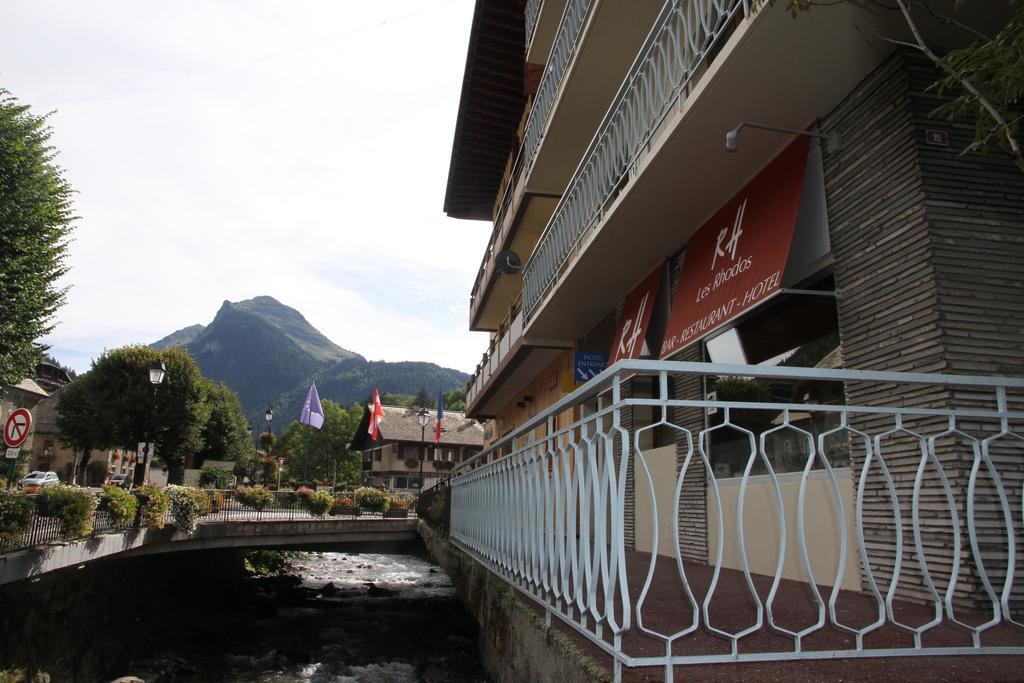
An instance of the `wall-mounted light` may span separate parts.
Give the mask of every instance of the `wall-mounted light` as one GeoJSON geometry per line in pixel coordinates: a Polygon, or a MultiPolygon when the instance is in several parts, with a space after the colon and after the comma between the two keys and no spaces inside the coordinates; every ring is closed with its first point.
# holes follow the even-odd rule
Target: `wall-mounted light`
{"type": "Polygon", "coordinates": [[[832,154],[839,151],[841,147],[841,140],[837,132],[832,132],[827,134],[766,124],[751,122],[741,122],[732,130],[726,133],[726,149],[730,152],[738,151],[739,141],[739,134],[743,127],[747,127],[783,133],[813,137],[825,140],[828,153],[832,154]]]}

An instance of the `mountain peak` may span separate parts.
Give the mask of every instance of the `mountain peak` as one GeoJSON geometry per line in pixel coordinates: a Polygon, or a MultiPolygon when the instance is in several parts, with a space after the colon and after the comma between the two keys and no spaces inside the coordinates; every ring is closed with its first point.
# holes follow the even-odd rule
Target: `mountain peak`
{"type": "Polygon", "coordinates": [[[216,381],[225,383],[239,394],[244,410],[259,423],[268,401],[283,415],[297,415],[311,380],[315,378],[322,398],[348,404],[370,394],[374,386],[397,393],[414,393],[423,386],[438,386],[445,390],[464,385],[468,378],[464,373],[427,363],[371,363],[361,356],[337,345],[310,324],[300,312],[269,296],[259,296],[238,302],[224,301],[213,320],[205,328],[198,326],[177,332],[157,344],[187,332],[188,341],[176,344],[187,348],[205,375],[216,381]]]}
{"type": "Polygon", "coordinates": [[[187,346],[191,342],[205,330],[205,325],[197,324],[180,329],[153,343],[151,346],[158,350],[162,350],[166,348],[187,346]]]}

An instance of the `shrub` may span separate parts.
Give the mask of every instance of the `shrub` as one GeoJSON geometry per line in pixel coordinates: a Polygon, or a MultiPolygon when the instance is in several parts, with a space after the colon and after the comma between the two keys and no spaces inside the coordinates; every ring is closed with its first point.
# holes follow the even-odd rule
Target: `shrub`
{"type": "Polygon", "coordinates": [[[215,513],[220,511],[224,506],[225,498],[222,492],[215,490],[207,490],[206,492],[209,502],[209,511],[215,513]]]}
{"type": "Polygon", "coordinates": [[[383,511],[387,508],[388,502],[388,495],[382,490],[370,487],[360,487],[355,490],[354,495],[355,502],[361,507],[376,511],[383,511]]]}
{"type": "Polygon", "coordinates": [[[242,486],[237,489],[236,497],[241,504],[258,511],[261,511],[273,502],[273,495],[269,490],[262,486],[242,486]]]}
{"type": "Polygon", "coordinates": [[[334,499],[330,511],[331,516],[358,514],[358,508],[351,497],[341,497],[334,499]]]}
{"type": "Polygon", "coordinates": [[[168,495],[163,489],[154,485],[146,485],[135,489],[135,493],[142,505],[142,523],[147,526],[152,526],[159,529],[165,526],[165,515],[170,503],[168,495]]]}
{"type": "Polygon", "coordinates": [[[188,494],[193,500],[196,506],[199,516],[205,516],[211,513],[211,502],[210,498],[204,490],[192,487],[185,487],[188,492],[188,494]]]}
{"type": "Polygon", "coordinates": [[[0,547],[8,545],[15,545],[31,528],[35,507],[30,499],[25,495],[19,492],[0,490],[0,547]]]}
{"type": "MultiPolygon", "coordinates": [[[[193,493],[194,489],[170,484],[167,488],[167,493],[170,503],[170,508],[177,527],[179,531],[189,534],[193,533],[197,525],[200,514],[200,508],[196,497],[193,493]]],[[[207,502],[206,496],[202,495],[203,500],[207,502]]]]}
{"type": "Polygon", "coordinates": [[[138,499],[128,491],[122,488],[114,486],[104,486],[104,492],[100,500],[100,508],[108,513],[115,524],[122,525],[131,523],[135,518],[138,508],[138,499]]]}
{"type": "Polygon", "coordinates": [[[204,466],[200,471],[198,482],[199,486],[203,488],[211,487],[217,489],[226,489],[230,487],[233,482],[233,472],[224,468],[212,466],[204,466]]]}
{"type": "Polygon", "coordinates": [[[319,517],[323,517],[331,510],[334,503],[334,498],[330,493],[324,492],[314,492],[309,495],[300,498],[304,507],[313,515],[319,517]]]}
{"type": "Polygon", "coordinates": [[[402,493],[397,493],[389,495],[389,507],[400,509],[410,509],[415,498],[414,494],[402,493]]]}
{"type": "Polygon", "coordinates": [[[64,538],[75,538],[89,535],[93,530],[94,515],[98,501],[94,495],[87,489],[65,485],[59,485],[42,489],[36,500],[38,514],[44,516],[55,517],[60,521],[61,533],[64,538]]]}
{"type": "Polygon", "coordinates": [[[245,568],[248,573],[259,575],[280,575],[292,572],[294,568],[292,559],[301,554],[291,551],[269,550],[246,550],[244,556],[244,562],[245,568]]]}

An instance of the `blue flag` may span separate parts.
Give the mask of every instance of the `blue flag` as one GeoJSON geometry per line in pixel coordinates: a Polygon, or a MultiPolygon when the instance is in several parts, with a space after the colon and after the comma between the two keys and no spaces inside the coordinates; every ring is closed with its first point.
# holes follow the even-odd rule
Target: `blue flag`
{"type": "Polygon", "coordinates": [[[306,424],[317,429],[321,429],[324,423],[324,414],[316,387],[314,382],[311,386],[307,394],[302,411],[298,419],[299,423],[306,424]]]}
{"type": "Polygon", "coordinates": [[[434,443],[439,444],[443,430],[444,432],[443,421],[443,394],[439,388],[439,392],[437,406],[438,404],[435,426],[435,434],[434,443]]]}

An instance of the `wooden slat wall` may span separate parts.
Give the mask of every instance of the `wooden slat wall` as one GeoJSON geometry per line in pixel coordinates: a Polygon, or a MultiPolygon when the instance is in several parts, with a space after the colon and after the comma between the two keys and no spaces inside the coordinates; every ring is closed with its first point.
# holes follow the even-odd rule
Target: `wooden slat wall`
{"type": "MultiPolygon", "coordinates": [[[[960,153],[974,140],[974,128],[968,121],[953,125],[927,118],[943,101],[927,88],[940,76],[930,63],[915,55],[907,58],[911,111],[917,135],[919,161],[929,224],[941,337],[945,358],[952,373],[1024,377],[1024,175],[1001,151],[994,149],[986,156],[960,153]],[[925,132],[930,129],[947,133],[949,146],[928,144],[925,132]]],[[[978,527],[985,530],[981,548],[990,574],[998,581],[1006,576],[1005,538],[998,533],[1003,523],[991,487],[982,479],[976,505],[978,527]]],[[[1024,444],[1007,442],[991,451],[1005,485],[1016,500],[1024,481],[1024,444]]],[[[993,395],[963,388],[951,389],[952,402],[960,408],[974,406],[994,407],[993,395]]],[[[965,432],[985,437],[998,432],[999,425],[974,421],[959,424],[965,432]]],[[[1014,606],[1019,614],[1024,597],[1024,571],[1018,570],[1014,606]]],[[[968,476],[972,459],[970,449],[961,442],[961,475],[968,476]]],[[[1021,505],[1010,505],[1017,529],[1022,529],[1021,505]]],[[[1017,553],[1024,551],[1018,534],[1017,553]]],[[[1020,394],[1010,398],[1022,406],[1020,394]]],[[[1024,426],[1017,424],[1017,433],[1024,433],[1024,426]]]]}
{"type": "MultiPolygon", "coordinates": [[[[847,368],[965,374],[1024,374],[1022,339],[1024,233],[1022,229],[1024,178],[1009,162],[999,158],[957,157],[972,135],[970,128],[926,119],[939,101],[923,92],[937,76],[929,63],[915,53],[898,51],[821,122],[824,132],[839,131],[844,146],[837,154],[825,156],[825,180],[837,285],[840,334],[847,368]],[[949,134],[950,147],[926,145],[925,128],[944,130],[949,134]]],[[[894,530],[887,490],[876,469],[866,486],[865,535],[874,572],[885,583],[894,566],[894,530]]],[[[922,501],[929,514],[924,540],[927,565],[940,589],[948,584],[952,543],[945,498],[933,473],[928,471],[922,501]]],[[[846,387],[849,404],[945,407],[976,401],[978,397],[935,387],[912,388],[852,383],[846,387]]],[[[896,479],[904,521],[904,540],[910,541],[910,498],[919,457],[918,440],[904,436],[884,441],[884,456],[896,479]]],[[[972,452],[952,439],[938,453],[947,474],[954,478],[956,503],[962,516],[972,452]]],[[[927,597],[912,546],[904,551],[900,593],[907,597],[927,597]]],[[[971,606],[979,596],[977,581],[969,574],[958,586],[958,603],[971,606]]],[[[859,418],[854,426],[872,435],[893,427],[892,419],[859,418]]],[[[917,420],[907,423],[916,432],[928,435],[944,430],[943,421],[917,420]]],[[[854,447],[854,467],[863,464],[863,449],[854,447]]]]}

